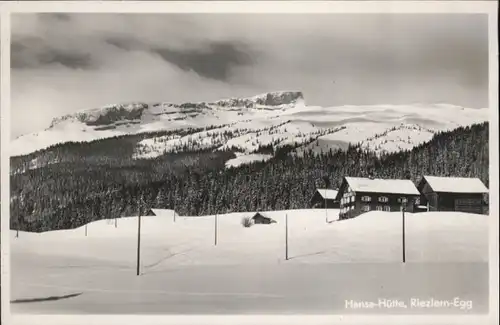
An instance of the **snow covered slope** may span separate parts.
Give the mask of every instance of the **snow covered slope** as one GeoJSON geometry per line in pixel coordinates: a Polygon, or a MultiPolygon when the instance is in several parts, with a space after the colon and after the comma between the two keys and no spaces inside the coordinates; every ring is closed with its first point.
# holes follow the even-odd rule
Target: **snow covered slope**
{"type": "MultiPolygon", "coordinates": [[[[289,263],[342,262],[399,262],[401,257],[401,213],[373,211],[352,219],[325,223],[325,210],[321,209],[304,210],[274,211],[264,213],[278,222],[270,225],[254,225],[247,229],[240,224],[244,217],[253,216],[253,213],[232,213],[218,216],[218,246],[214,249],[214,216],[190,217],[177,216],[175,223],[168,213],[159,217],[142,217],[143,256],[144,268],[159,268],[177,265],[186,265],[278,263],[283,258],[285,215],[289,217],[289,239],[291,256],[297,256],[289,263]],[[153,264],[168,255],[168,262],[153,264]]],[[[455,212],[427,212],[415,214],[406,213],[407,258],[409,262],[483,262],[488,260],[488,216],[455,212]]],[[[85,234],[85,226],[76,229],[36,233],[20,233],[20,239],[12,238],[13,255],[28,251],[43,255],[89,258],[125,264],[131,263],[134,259],[137,229],[137,217],[117,219],[116,228],[114,220],[100,220],[87,225],[87,238],[85,234]]],[[[337,220],[338,210],[330,209],[329,220],[337,220]]],[[[16,231],[10,231],[13,237],[16,231]]]]}
{"type": "MultiPolygon", "coordinates": [[[[55,231],[38,234],[21,232],[18,237],[11,231],[12,299],[38,299],[46,297],[77,295],[71,298],[35,303],[13,304],[14,312],[41,313],[208,313],[264,312],[345,313],[344,299],[377,299],[383,297],[406,299],[413,297],[457,297],[474,300],[474,311],[487,302],[488,221],[490,216],[449,212],[407,214],[406,233],[406,264],[401,264],[401,213],[370,212],[353,219],[326,223],[324,210],[273,211],[266,214],[278,222],[270,225],[255,225],[245,229],[241,224],[242,218],[253,213],[236,213],[218,216],[218,243],[214,245],[214,216],[173,218],[173,213],[142,218],[141,245],[141,276],[136,277],[137,218],[132,217],[111,221],[102,220],[88,224],[85,237],[85,226],[74,230],[55,231]],[[289,259],[285,261],[285,214],[289,222],[289,259]]],[[[329,210],[330,220],[334,220],[339,210],[329,210]]]]}
{"type": "Polygon", "coordinates": [[[151,137],[138,144],[135,158],[154,158],[166,152],[182,150],[186,144],[195,145],[199,148],[227,148],[234,147],[248,155],[255,153],[260,146],[271,146],[275,148],[285,145],[296,145],[299,154],[305,150],[326,151],[332,148],[342,148],[351,143],[359,143],[368,148],[382,152],[391,152],[412,147],[430,139],[434,133],[488,120],[488,109],[472,109],[443,104],[385,105],[326,107],[306,106],[302,92],[274,92],[247,98],[235,98],[211,102],[174,104],[168,103],[134,103],[108,106],[55,118],[49,128],[40,132],[24,135],[12,141],[11,152],[12,156],[23,155],[58,143],[88,141],[122,135],[191,128],[209,128],[210,130],[185,136],[151,137]]]}

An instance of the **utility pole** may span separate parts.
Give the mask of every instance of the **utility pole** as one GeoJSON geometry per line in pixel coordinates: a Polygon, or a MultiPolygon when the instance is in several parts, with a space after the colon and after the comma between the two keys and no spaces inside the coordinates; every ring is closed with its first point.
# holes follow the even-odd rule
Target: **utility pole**
{"type": "Polygon", "coordinates": [[[330,183],[330,181],[327,174],[323,178],[323,180],[325,183],[324,204],[325,206],[325,223],[328,223],[328,218],[327,201],[327,188],[328,190],[330,183]]]}
{"type": "Polygon", "coordinates": [[[286,260],[290,259],[288,257],[288,216],[286,213],[285,220],[285,258],[286,260]]]}
{"type": "Polygon", "coordinates": [[[139,207],[138,220],[138,228],[137,247],[137,276],[141,275],[140,274],[140,250],[141,232],[141,207],[142,199],[140,199],[139,207]]]}
{"type": "Polygon", "coordinates": [[[405,237],[405,206],[406,200],[402,200],[403,203],[402,208],[402,254],[403,262],[404,264],[406,260],[405,237]]]}
{"type": "Polygon", "coordinates": [[[211,189],[210,187],[211,192],[211,196],[214,195],[215,200],[215,207],[214,226],[214,245],[217,246],[218,234],[218,222],[217,203],[217,194],[215,190],[215,182],[214,177],[211,181],[211,189]],[[215,192],[215,196],[214,194],[215,192]]]}
{"type": "Polygon", "coordinates": [[[141,214],[139,210],[138,223],[138,230],[137,249],[137,276],[141,275],[140,274],[140,249],[141,231],[141,214]]]}
{"type": "Polygon", "coordinates": [[[218,233],[218,216],[216,212],[215,217],[214,232],[215,230],[214,237],[214,243],[216,247],[217,245],[217,241],[218,237],[217,239],[218,233]]]}
{"type": "Polygon", "coordinates": [[[174,197],[173,210],[173,221],[175,224],[176,220],[176,212],[175,208],[176,210],[176,204],[175,199],[174,197]]]}
{"type": "Polygon", "coordinates": [[[20,220],[19,222],[20,218],[19,220],[19,214],[17,217],[16,233],[16,238],[20,237],[19,236],[20,220]]]}
{"type": "Polygon", "coordinates": [[[327,205],[327,189],[325,189],[324,206],[325,204],[325,222],[328,223],[327,205]]]}

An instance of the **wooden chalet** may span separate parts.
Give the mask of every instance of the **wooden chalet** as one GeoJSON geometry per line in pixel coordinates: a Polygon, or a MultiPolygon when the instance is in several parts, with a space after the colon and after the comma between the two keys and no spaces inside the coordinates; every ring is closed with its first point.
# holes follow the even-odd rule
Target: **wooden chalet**
{"type": "Polygon", "coordinates": [[[311,199],[310,203],[312,208],[325,208],[326,203],[326,208],[331,209],[339,209],[340,205],[339,201],[337,199],[338,190],[328,189],[317,189],[311,199]]]}
{"type": "Polygon", "coordinates": [[[336,198],[340,203],[340,207],[339,220],[356,217],[363,213],[371,211],[385,211],[389,212],[396,211],[400,211],[403,205],[408,212],[413,212],[416,206],[420,205],[420,194],[413,182],[411,180],[364,178],[354,177],[344,177],[336,198]]]}
{"type": "Polygon", "coordinates": [[[428,176],[423,176],[417,187],[421,194],[421,200],[423,205],[427,205],[429,211],[453,211],[482,214],[488,213],[487,195],[489,191],[479,178],[446,177],[428,176]]]}

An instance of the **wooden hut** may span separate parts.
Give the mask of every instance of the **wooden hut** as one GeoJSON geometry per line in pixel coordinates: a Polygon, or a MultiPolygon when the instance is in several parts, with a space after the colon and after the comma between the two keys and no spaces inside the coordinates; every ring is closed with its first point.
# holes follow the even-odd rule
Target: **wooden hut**
{"type": "Polygon", "coordinates": [[[487,195],[489,191],[479,178],[448,177],[423,176],[417,187],[421,194],[421,198],[422,204],[428,206],[429,211],[454,211],[472,213],[483,214],[488,212],[487,195]]]}

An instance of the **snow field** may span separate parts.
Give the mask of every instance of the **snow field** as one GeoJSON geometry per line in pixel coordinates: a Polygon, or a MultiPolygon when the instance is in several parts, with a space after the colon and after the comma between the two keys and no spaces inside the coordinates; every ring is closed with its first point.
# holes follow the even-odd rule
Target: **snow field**
{"type": "MultiPolygon", "coordinates": [[[[240,224],[242,219],[252,213],[234,213],[217,216],[218,243],[215,247],[215,216],[189,217],[177,216],[174,223],[173,216],[145,216],[141,218],[141,249],[143,266],[152,265],[157,268],[181,265],[191,265],[280,263],[284,261],[285,239],[285,215],[288,215],[290,263],[397,262],[401,260],[402,217],[400,212],[369,212],[351,220],[334,221],[338,215],[338,210],[328,209],[329,224],[325,220],[325,209],[264,212],[278,223],[267,225],[256,224],[247,229],[240,224]]],[[[484,262],[488,260],[488,216],[453,212],[428,212],[415,214],[406,213],[406,245],[408,262],[484,262]]],[[[13,254],[28,252],[42,255],[79,257],[127,264],[134,261],[137,241],[137,217],[118,219],[116,229],[113,221],[101,220],[87,225],[87,236],[85,236],[85,226],[76,229],[56,231],[38,234],[21,232],[18,238],[12,238],[13,254]]]]}
{"type": "MultiPolygon", "coordinates": [[[[401,213],[371,212],[350,220],[334,221],[338,210],[328,210],[330,223],[326,223],[324,209],[263,212],[276,220],[276,224],[243,227],[240,220],[251,213],[235,213],[218,216],[218,244],[214,245],[215,216],[177,217],[174,224],[172,211],[163,210],[160,216],[145,216],[141,218],[141,276],[136,276],[137,217],[119,219],[116,229],[113,221],[103,220],[88,224],[85,237],[85,227],[37,234],[20,232],[18,239],[11,231],[12,300],[74,295],[78,296],[52,301],[12,304],[13,313],[168,314],[287,313],[401,313],[405,310],[345,310],[345,299],[369,300],[381,297],[391,299],[430,298],[450,299],[456,296],[474,301],[474,312],[484,312],[488,305],[488,216],[460,213],[432,212],[406,215],[407,264],[401,264],[401,213]],[[289,222],[289,260],[285,261],[285,214],[289,222]]],[[[422,310],[409,311],[414,313],[467,312],[462,310],[422,310]]]]}

